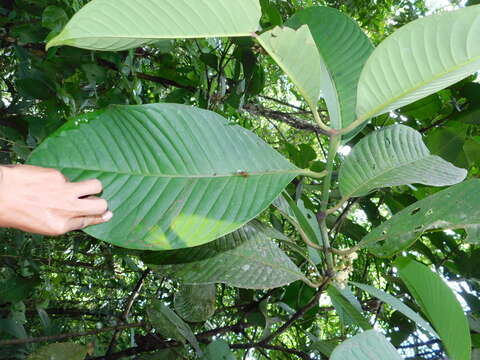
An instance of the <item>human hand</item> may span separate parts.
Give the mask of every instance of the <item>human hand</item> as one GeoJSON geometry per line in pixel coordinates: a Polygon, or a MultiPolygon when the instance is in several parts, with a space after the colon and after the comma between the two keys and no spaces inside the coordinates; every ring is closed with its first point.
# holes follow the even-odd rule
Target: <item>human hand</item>
{"type": "Polygon", "coordinates": [[[0,166],[0,227],[15,228],[24,231],[44,235],[58,236],[68,232],[109,221],[113,215],[108,209],[108,205],[106,200],[93,196],[102,192],[102,185],[100,181],[95,179],[76,183],[69,182],[67,178],[57,170],[27,165],[15,165],[13,166],[0,166]]]}

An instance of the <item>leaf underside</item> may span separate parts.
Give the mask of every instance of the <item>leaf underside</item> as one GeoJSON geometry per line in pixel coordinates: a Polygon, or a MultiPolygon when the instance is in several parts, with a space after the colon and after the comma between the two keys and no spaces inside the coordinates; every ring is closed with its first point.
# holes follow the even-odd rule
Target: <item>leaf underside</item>
{"type": "Polygon", "coordinates": [[[184,322],[176,313],[159,300],[154,300],[147,308],[147,315],[150,322],[154,329],[164,337],[174,339],[184,344],[188,341],[192,346],[196,350],[197,354],[202,354],[197,340],[189,325],[184,322]]]}
{"type": "Polygon", "coordinates": [[[471,6],[466,8],[425,17],[414,21],[400,28],[379,45],[367,61],[360,77],[358,89],[357,114],[359,118],[366,120],[373,117],[407,105],[447,87],[470,75],[480,68],[480,44],[477,40],[477,35],[480,31],[480,6],[471,6]]]}
{"type": "Polygon", "coordinates": [[[316,107],[320,97],[321,60],[314,40],[307,25],[305,25],[296,30],[287,27],[283,28],[277,27],[265,33],[258,37],[259,42],[269,54],[287,74],[299,89],[302,95],[312,107],[316,107]]]}
{"type": "Polygon", "coordinates": [[[379,188],[418,183],[433,186],[446,186],[456,184],[464,180],[467,174],[466,170],[458,168],[439,157],[431,154],[423,142],[421,134],[412,128],[402,125],[394,125],[379,130],[364,138],[356,144],[351,153],[342,164],[339,175],[339,186],[343,197],[358,197],[366,195],[373,190],[379,188]]]}
{"type": "Polygon", "coordinates": [[[298,169],[251,132],[232,124],[215,113],[182,105],[166,104],[153,104],[138,106],[112,106],[106,110],[74,118],[36,149],[29,160],[31,164],[59,169],[73,182],[97,177],[105,187],[102,196],[108,200],[110,209],[115,215],[110,222],[85,229],[87,233],[97,238],[123,247],[135,249],[158,250],[196,246],[213,240],[240,227],[263,211],[298,173],[298,169]]]}
{"type": "Polygon", "coordinates": [[[119,51],[137,47],[162,39],[187,38],[222,37],[249,36],[258,29],[261,13],[261,9],[258,0],[146,0],[93,0],[74,15],[60,34],[49,42],[47,47],[66,45],[93,50],[119,51]]]}
{"type": "Polygon", "coordinates": [[[201,322],[205,321],[212,316],[215,312],[216,292],[216,288],[215,284],[197,285],[188,285],[182,284],[179,289],[174,298],[174,308],[178,315],[188,322],[201,322]]]}
{"type": "Polygon", "coordinates": [[[379,226],[375,228],[361,241],[360,246],[367,246],[371,252],[377,256],[388,257],[412,245],[423,232],[433,229],[448,229],[463,228],[480,223],[480,180],[474,179],[450,187],[413,204],[407,207],[379,226]]]}
{"type": "Polygon", "coordinates": [[[161,274],[177,278],[185,284],[204,284],[221,283],[240,288],[265,289],[279,287],[304,278],[303,274],[282,250],[270,239],[265,234],[265,226],[257,221],[253,221],[236,231],[208,244],[193,248],[152,253],[144,256],[142,260],[161,274]]]}
{"type": "Polygon", "coordinates": [[[368,330],[347,340],[337,347],[333,352],[329,360],[388,360],[402,360],[399,354],[383,335],[374,330],[368,330]]]}

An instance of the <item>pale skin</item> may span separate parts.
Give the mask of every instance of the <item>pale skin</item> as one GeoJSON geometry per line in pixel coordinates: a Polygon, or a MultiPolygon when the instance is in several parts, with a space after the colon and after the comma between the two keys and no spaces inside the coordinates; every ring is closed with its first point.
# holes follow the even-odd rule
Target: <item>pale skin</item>
{"type": "Polygon", "coordinates": [[[71,182],[60,172],[54,169],[45,168],[27,165],[15,165],[13,166],[0,166],[0,227],[13,228],[32,233],[51,236],[58,236],[74,230],[82,229],[89,226],[103,223],[109,221],[113,215],[108,209],[107,201],[97,196],[103,191],[101,182],[95,179],[79,182],[71,182]]]}

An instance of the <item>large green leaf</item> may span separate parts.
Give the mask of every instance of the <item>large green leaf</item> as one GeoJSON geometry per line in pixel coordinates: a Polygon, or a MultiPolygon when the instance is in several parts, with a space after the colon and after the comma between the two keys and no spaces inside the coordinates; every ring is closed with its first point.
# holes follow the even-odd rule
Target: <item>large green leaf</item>
{"type": "Polygon", "coordinates": [[[474,179],[456,185],[430,196],[407,207],[379,226],[375,228],[360,242],[359,246],[368,246],[370,251],[375,255],[385,257],[390,256],[412,245],[423,232],[433,229],[446,229],[463,228],[480,223],[480,180],[474,179]]]}
{"type": "Polygon", "coordinates": [[[70,343],[57,343],[46,345],[40,348],[35,352],[28,357],[28,360],[84,360],[87,354],[88,350],[86,346],[81,345],[69,342],[70,343]]]}
{"type": "Polygon", "coordinates": [[[182,284],[179,289],[174,298],[174,308],[178,315],[188,322],[201,322],[205,321],[213,315],[215,311],[216,293],[216,288],[215,284],[197,285],[188,285],[182,284]]]}
{"type": "Polygon", "coordinates": [[[405,257],[397,259],[395,263],[400,277],[405,283],[413,296],[437,331],[451,360],[470,360],[471,356],[471,343],[470,332],[468,322],[461,305],[453,292],[445,282],[434,272],[424,265],[405,257]]]}
{"type": "Polygon", "coordinates": [[[184,322],[176,313],[160,301],[155,299],[146,310],[149,321],[155,330],[165,338],[171,338],[185,344],[187,340],[199,355],[201,352],[198,342],[189,325],[184,322]]]}
{"type": "Polygon", "coordinates": [[[371,329],[372,328],[370,324],[366,318],[361,313],[362,309],[358,305],[356,301],[354,302],[342,293],[343,292],[334,285],[330,285],[327,290],[327,292],[342,322],[346,325],[355,325],[365,330],[371,329]]]}
{"type": "Polygon", "coordinates": [[[464,240],[468,243],[473,244],[479,244],[480,242],[480,224],[475,224],[477,225],[471,225],[466,227],[465,229],[467,233],[467,238],[464,240]]]}
{"type": "Polygon", "coordinates": [[[353,337],[345,341],[334,350],[329,360],[402,360],[399,354],[383,335],[374,330],[369,330],[353,337]]]}
{"type": "Polygon", "coordinates": [[[261,12],[259,0],[195,0],[138,0],[133,2],[129,0],[95,0],[90,2],[74,15],[60,34],[48,43],[47,48],[54,46],[66,45],[95,50],[108,50],[115,51],[129,49],[153,42],[159,39],[217,37],[249,36],[258,29],[261,12]]]}
{"type": "Polygon", "coordinates": [[[339,186],[343,197],[357,197],[366,195],[371,191],[378,188],[417,183],[434,186],[444,186],[456,184],[464,180],[467,174],[466,170],[458,168],[439,157],[431,154],[423,142],[421,134],[412,128],[402,125],[393,125],[374,132],[357,143],[350,154],[342,165],[339,175],[339,186]]]}
{"type": "Polygon", "coordinates": [[[480,32],[480,6],[473,6],[468,8],[426,17],[414,21],[404,26],[395,32],[379,45],[369,58],[362,72],[358,86],[357,115],[359,120],[365,121],[373,117],[407,105],[449,86],[477,71],[480,67],[480,44],[474,35],[480,32]]]}
{"type": "MultiPolygon", "coordinates": [[[[347,126],[355,120],[355,113],[357,86],[361,71],[364,65],[374,48],[370,41],[354,20],[336,9],[325,7],[310,7],[296,13],[285,25],[297,29],[305,24],[309,27],[320,54],[322,71],[320,81],[322,90],[329,112],[332,127],[339,129],[347,126]]],[[[305,71],[312,74],[311,69],[305,71]]]]}
{"type": "Polygon", "coordinates": [[[366,292],[371,295],[379,299],[404,315],[423,328],[428,331],[435,336],[439,337],[436,333],[434,329],[418,314],[406,305],[400,300],[393,296],[381,290],[376,288],[369,285],[352,282],[350,282],[354,285],[358,287],[366,292]]]}
{"type": "Polygon", "coordinates": [[[159,253],[151,253],[143,257],[143,261],[151,265],[153,269],[165,275],[175,277],[187,284],[203,284],[222,283],[241,288],[262,289],[279,287],[305,278],[303,274],[282,250],[270,239],[265,234],[265,226],[254,220],[236,231],[224,237],[202,246],[172,251],[166,251],[159,253]]]}
{"type": "Polygon", "coordinates": [[[258,37],[259,42],[278,64],[287,74],[299,89],[302,95],[310,105],[315,109],[320,98],[321,60],[314,40],[308,26],[305,25],[296,30],[286,27],[285,28],[277,27],[265,33],[258,37]]]}
{"type": "Polygon", "coordinates": [[[195,246],[211,241],[238,228],[257,215],[269,205],[295,176],[300,171],[255,135],[212,112],[182,105],[166,104],[153,104],[138,106],[112,106],[105,110],[84,115],[73,119],[35,150],[30,160],[31,164],[59,169],[73,181],[97,178],[101,180],[104,186],[103,197],[107,199],[114,216],[110,222],[86,229],[87,233],[99,239],[127,248],[157,250],[195,246]]]}

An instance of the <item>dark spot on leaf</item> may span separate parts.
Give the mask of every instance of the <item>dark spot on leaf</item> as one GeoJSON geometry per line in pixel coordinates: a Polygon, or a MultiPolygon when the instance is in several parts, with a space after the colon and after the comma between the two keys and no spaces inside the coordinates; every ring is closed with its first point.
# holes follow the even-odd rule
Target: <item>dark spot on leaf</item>
{"type": "Polygon", "coordinates": [[[410,215],[414,215],[418,213],[420,210],[420,208],[417,208],[413,210],[410,214],[410,215]]]}

